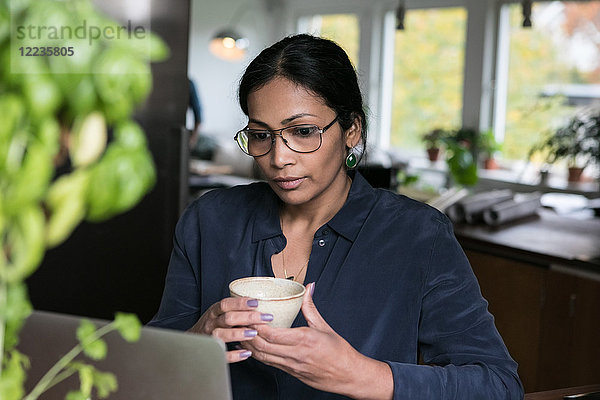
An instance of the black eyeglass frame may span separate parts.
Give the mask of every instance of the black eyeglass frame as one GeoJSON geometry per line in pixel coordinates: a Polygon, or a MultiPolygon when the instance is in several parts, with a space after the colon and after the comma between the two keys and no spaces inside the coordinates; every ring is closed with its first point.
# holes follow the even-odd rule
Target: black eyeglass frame
{"type": "Polygon", "coordinates": [[[250,129],[247,127],[237,132],[233,139],[234,139],[242,151],[246,154],[253,157],[260,157],[269,153],[272,149],[277,136],[281,137],[284,144],[292,151],[303,154],[311,153],[319,150],[322,145],[322,134],[334,125],[338,120],[339,116],[336,116],[333,121],[322,128],[320,128],[315,124],[303,124],[293,125],[278,129],[250,129]],[[319,145],[316,149],[309,151],[299,151],[291,148],[287,140],[283,136],[282,131],[292,128],[303,126],[315,126],[318,128],[319,136],[319,145]],[[258,155],[253,155],[246,151],[238,139],[239,135],[245,132],[250,132],[248,131],[268,132],[271,136],[271,145],[265,153],[258,155]]]}

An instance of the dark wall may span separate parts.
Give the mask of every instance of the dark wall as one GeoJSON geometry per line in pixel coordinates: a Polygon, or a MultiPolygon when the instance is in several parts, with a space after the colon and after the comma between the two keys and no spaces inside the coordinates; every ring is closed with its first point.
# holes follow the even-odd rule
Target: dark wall
{"type": "MultiPolygon", "coordinates": [[[[136,118],[145,130],[157,170],[157,183],[153,190],[132,210],[103,223],[83,223],[65,243],[47,253],[41,266],[28,281],[31,300],[36,309],[100,318],[113,319],[115,311],[135,312],[146,323],[158,308],[172,244],[174,227],[187,198],[187,155],[184,127],[188,98],[187,72],[189,23],[189,0],[153,0],[151,4],[151,29],[166,41],[172,53],[167,61],[153,65],[154,90],[143,108],[136,114],[136,118]]],[[[102,0],[102,8],[110,7],[112,3],[117,4],[121,0],[102,0]]]]}

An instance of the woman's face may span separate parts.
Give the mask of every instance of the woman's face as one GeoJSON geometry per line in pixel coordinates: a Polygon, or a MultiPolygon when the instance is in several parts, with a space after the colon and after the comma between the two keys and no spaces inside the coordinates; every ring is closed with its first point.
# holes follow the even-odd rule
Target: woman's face
{"type": "MultiPolygon", "coordinates": [[[[310,153],[297,153],[285,145],[281,137],[277,136],[272,148],[268,153],[255,159],[271,187],[284,203],[291,205],[300,205],[312,203],[328,202],[335,199],[329,198],[338,195],[335,190],[345,186],[347,180],[344,164],[347,153],[347,147],[354,147],[360,140],[360,124],[357,119],[350,129],[343,133],[341,126],[336,122],[322,134],[322,145],[317,151],[310,153]]],[[[337,117],[334,110],[328,107],[322,99],[285,78],[275,78],[266,85],[248,95],[248,127],[252,129],[277,129],[300,124],[313,124],[323,128],[337,117]]]]}

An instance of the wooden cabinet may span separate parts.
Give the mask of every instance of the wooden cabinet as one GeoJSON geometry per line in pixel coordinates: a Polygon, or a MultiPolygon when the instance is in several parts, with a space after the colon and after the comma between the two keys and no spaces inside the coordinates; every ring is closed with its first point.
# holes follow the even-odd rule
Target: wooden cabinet
{"type": "Polygon", "coordinates": [[[519,373],[527,392],[538,391],[596,383],[600,383],[600,369],[595,365],[600,358],[600,282],[594,274],[581,274],[579,270],[563,268],[555,270],[549,266],[517,261],[507,257],[467,249],[466,253],[480,284],[482,293],[489,303],[490,312],[494,315],[497,327],[514,359],[519,363],[519,373]]]}
{"type": "Polygon", "coordinates": [[[561,387],[575,386],[600,382],[600,369],[596,366],[600,356],[600,282],[560,272],[549,271],[546,278],[546,295],[544,300],[541,324],[542,328],[542,334],[540,338],[540,372],[538,383],[540,390],[561,387]]]}
{"type": "Polygon", "coordinates": [[[488,300],[490,312],[494,315],[496,325],[506,344],[512,357],[519,363],[519,374],[525,386],[527,392],[537,389],[539,352],[540,348],[542,301],[544,293],[544,279],[545,271],[541,268],[527,264],[473,251],[465,251],[479,282],[483,296],[488,300]]]}

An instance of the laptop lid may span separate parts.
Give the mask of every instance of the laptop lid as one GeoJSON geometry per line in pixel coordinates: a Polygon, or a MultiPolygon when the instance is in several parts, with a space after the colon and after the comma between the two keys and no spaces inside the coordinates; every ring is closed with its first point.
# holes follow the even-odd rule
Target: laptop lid
{"type": "MultiPolygon", "coordinates": [[[[143,326],[140,341],[128,344],[116,331],[104,336],[108,349],[106,360],[93,361],[81,354],[77,359],[93,365],[99,370],[115,374],[118,382],[118,390],[109,396],[109,399],[132,400],[167,400],[174,399],[231,400],[231,392],[228,367],[225,360],[223,343],[209,336],[197,335],[143,326]]],[[[73,347],[77,344],[76,333],[80,318],[72,316],[47,312],[35,311],[27,320],[21,332],[18,349],[29,357],[31,364],[26,385],[29,392],[50,367],[73,347]]],[[[44,393],[41,398],[47,400],[63,400],[66,393],[79,388],[78,377],[72,376],[44,393]]],[[[109,321],[92,320],[98,327],[109,321]]]]}

